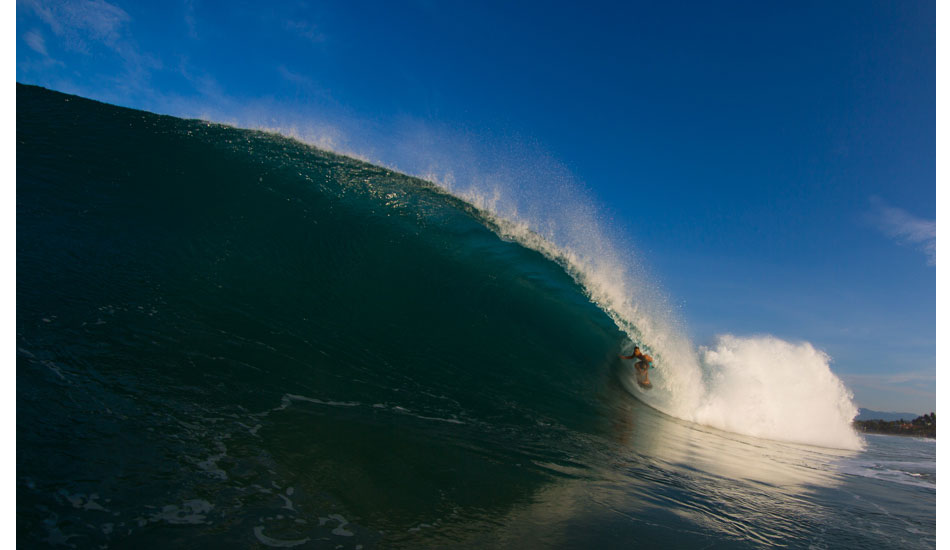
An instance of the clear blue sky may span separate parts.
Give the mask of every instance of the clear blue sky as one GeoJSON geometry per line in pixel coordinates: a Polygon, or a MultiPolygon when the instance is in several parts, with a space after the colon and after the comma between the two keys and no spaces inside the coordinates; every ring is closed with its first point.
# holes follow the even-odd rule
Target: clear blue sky
{"type": "Polygon", "coordinates": [[[242,2],[86,0],[30,0],[17,2],[17,80],[123,105],[181,116],[199,116],[241,125],[293,129],[303,138],[418,173],[434,166],[450,171],[564,174],[595,197],[617,231],[627,235],[677,307],[695,343],[710,343],[716,334],[772,334],[790,340],[807,340],[833,357],[833,367],[864,407],[922,413],[935,409],[935,5],[927,2],[675,2],[623,3],[395,2],[242,2]]]}

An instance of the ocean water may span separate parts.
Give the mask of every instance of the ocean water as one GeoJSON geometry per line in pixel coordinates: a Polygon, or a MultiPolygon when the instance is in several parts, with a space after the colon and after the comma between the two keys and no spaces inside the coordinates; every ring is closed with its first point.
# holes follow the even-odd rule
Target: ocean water
{"type": "Polygon", "coordinates": [[[589,218],[554,219],[550,225],[520,216],[489,190],[440,186],[270,134],[133,111],[17,84],[17,545],[27,548],[51,546],[82,548],[486,548],[935,548],[936,447],[931,440],[855,434],[849,424],[857,410],[824,355],[807,343],[725,335],[708,348],[691,344],[662,301],[589,218]],[[657,358],[651,392],[635,386],[630,364],[619,359],[636,341],[657,358]]]}

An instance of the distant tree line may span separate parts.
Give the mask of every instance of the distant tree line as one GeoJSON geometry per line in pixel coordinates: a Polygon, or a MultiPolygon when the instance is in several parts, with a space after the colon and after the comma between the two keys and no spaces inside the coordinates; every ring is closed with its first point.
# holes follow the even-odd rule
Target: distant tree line
{"type": "Polygon", "coordinates": [[[894,421],[874,420],[854,421],[855,428],[862,432],[869,433],[903,435],[923,437],[936,438],[936,417],[934,412],[920,416],[913,420],[908,422],[902,419],[894,421]]]}

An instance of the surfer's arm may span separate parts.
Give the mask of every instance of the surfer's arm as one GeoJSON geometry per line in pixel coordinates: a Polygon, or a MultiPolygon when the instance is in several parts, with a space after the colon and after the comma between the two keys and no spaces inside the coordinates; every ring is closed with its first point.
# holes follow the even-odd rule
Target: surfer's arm
{"type": "Polygon", "coordinates": [[[620,355],[619,357],[623,359],[632,359],[636,357],[634,355],[626,356],[620,355]]]}

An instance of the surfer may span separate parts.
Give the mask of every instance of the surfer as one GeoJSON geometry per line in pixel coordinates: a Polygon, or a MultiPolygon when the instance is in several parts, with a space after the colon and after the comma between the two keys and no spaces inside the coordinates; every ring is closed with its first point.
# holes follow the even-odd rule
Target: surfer
{"type": "Polygon", "coordinates": [[[652,387],[648,377],[648,372],[654,359],[650,356],[642,353],[639,347],[635,346],[632,355],[628,356],[619,355],[621,359],[636,359],[634,366],[638,374],[638,383],[647,388],[652,387]]]}

